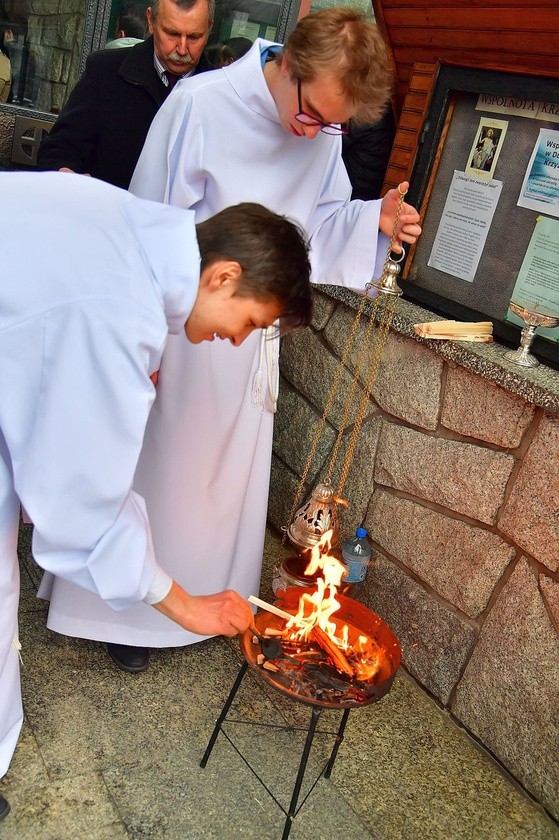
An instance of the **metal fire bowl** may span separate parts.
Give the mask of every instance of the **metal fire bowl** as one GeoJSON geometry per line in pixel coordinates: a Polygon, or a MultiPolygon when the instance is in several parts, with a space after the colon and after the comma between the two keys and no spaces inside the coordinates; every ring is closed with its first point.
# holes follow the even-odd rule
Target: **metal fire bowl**
{"type": "MultiPolygon", "coordinates": [[[[261,652],[260,643],[253,643],[253,633],[248,629],[240,637],[241,650],[250,668],[262,679],[278,690],[295,700],[306,704],[331,708],[352,708],[364,706],[381,699],[390,689],[401,662],[401,648],[397,638],[390,628],[378,615],[350,597],[338,594],[337,598],[342,606],[331,618],[341,624],[347,624],[350,629],[350,637],[352,629],[374,640],[384,652],[383,664],[371,682],[358,684],[367,686],[367,698],[360,700],[343,700],[329,701],[305,697],[282,684],[280,673],[266,670],[257,664],[257,655],[261,652]]],[[[289,587],[279,592],[275,604],[282,609],[293,614],[297,612],[300,596],[305,593],[311,594],[315,591],[313,587],[289,587]]],[[[284,619],[266,611],[261,611],[255,615],[254,625],[262,634],[267,627],[278,629],[282,629],[286,623],[284,619]]]]}

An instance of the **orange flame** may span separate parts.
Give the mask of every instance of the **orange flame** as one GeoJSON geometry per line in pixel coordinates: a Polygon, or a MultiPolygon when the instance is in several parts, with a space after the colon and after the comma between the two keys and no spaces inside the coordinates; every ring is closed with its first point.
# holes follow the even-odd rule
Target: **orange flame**
{"type": "Polygon", "coordinates": [[[367,681],[373,678],[377,672],[381,664],[381,649],[372,639],[361,635],[354,650],[355,656],[353,662],[353,666],[356,677],[362,681],[367,681]]]}
{"type": "MultiPolygon", "coordinates": [[[[316,578],[317,589],[313,594],[303,594],[300,599],[298,613],[287,623],[287,628],[296,628],[298,638],[307,639],[313,627],[319,626],[340,648],[344,648],[344,638],[340,639],[336,634],[337,626],[330,618],[342,606],[336,597],[343,576],[346,570],[342,563],[328,553],[331,548],[331,539],[333,531],[329,529],[311,551],[311,558],[305,571],[306,575],[312,576],[321,571],[323,575],[316,578]]],[[[344,625],[345,637],[345,646],[347,646],[347,627],[344,625]]]]}
{"type": "Polygon", "coordinates": [[[306,641],[314,627],[318,626],[342,650],[351,654],[353,671],[358,680],[367,681],[373,679],[381,664],[382,651],[374,640],[361,634],[352,644],[349,637],[349,629],[347,623],[340,626],[331,617],[342,607],[336,596],[347,568],[337,558],[329,554],[333,531],[329,529],[311,551],[311,558],[305,570],[305,575],[312,576],[322,572],[316,579],[316,590],[310,594],[304,593],[299,600],[298,611],[286,625],[286,629],[292,631],[292,638],[306,641]]]}

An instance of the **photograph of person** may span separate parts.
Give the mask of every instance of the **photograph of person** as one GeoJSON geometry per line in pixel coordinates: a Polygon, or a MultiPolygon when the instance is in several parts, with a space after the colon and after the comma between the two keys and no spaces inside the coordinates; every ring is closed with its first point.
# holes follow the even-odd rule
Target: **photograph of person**
{"type": "Polygon", "coordinates": [[[486,171],[490,171],[498,141],[501,132],[496,129],[490,128],[483,128],[480,134],[472,160],[471,166],[477,169],[486,171]]]}
{"type": "Polygon", "coordinates": [[[506,121],[485,118],[481,118],[478,127],[468,158],[468,164],[466,168],[466,174],[487,179],[492,179],[508,125],[506,121]]]}

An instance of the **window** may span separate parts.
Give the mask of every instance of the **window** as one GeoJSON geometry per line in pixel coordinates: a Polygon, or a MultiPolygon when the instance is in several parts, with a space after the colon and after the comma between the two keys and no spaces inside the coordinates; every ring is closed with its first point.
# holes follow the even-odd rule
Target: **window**
{"type": "Polygon", "coordinates": [[[3,100],[8,104],[49,113],[58,113],[80,74],[82,53],[88,22],[93,23],[91,9],[78,0],[62,4],[57,0],[44,0],[39,4],[24,0],[0,0],[0,50],[9,63],[10,77],[3,100]]]}

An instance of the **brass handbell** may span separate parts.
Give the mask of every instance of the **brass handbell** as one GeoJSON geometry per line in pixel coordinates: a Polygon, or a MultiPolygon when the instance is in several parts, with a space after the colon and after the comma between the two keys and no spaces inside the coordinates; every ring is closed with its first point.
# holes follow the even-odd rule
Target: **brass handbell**
{"type": "Polygon", "coordinates": [[[333,549],[340,543],[340,528],[337,507],[338,500],[335,496],[333,487],[328,483],[321,483],[315,487],[308,502],[296,512],[291,523],[287,529],[287,534],[291,542],[296,548],[307,550],[313,548],[327,531],[332,530],[331,545],[333,549]]]}

